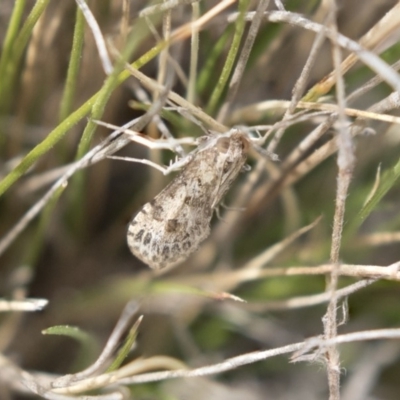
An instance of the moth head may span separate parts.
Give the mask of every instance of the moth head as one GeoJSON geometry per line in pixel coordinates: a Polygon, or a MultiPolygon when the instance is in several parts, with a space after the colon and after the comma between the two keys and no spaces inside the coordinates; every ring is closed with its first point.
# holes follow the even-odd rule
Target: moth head
{"type": "Polygon", "coordinates": [[[221,137],[219,138],[218,139],[216,145],[217,148],[220,153],[227,153],[229,149],[231,139],[228,137],[221,137]]]}
{"type": "Polygon", "coordinates": [[[222,136],[217,139],[216,146],[220,153],[227,153],[231,147],[232,150],[239,149],[245,153],[247,153],[250,145],[248,138],[244,135],[240,133],[236,133],[229,136],[222,136]]]}

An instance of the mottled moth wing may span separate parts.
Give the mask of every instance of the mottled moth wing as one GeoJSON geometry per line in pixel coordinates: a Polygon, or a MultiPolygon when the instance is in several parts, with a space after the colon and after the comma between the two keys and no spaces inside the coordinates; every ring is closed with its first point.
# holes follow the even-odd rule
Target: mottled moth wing
{"type": "Polygon", "coordinates": [[[212,135],[193,153],[193,157],[180,174],[151,201],[143,206],[130,223],[127,236],[128,246],[133,254],[152,268],[159,269],[179,264],[197,249],[199,245],[210,234],[210,222],[215,208],[229,188],[246,161],[248,148],[248,138],[243,134],[237,131],[221,135],[212,135]]]}

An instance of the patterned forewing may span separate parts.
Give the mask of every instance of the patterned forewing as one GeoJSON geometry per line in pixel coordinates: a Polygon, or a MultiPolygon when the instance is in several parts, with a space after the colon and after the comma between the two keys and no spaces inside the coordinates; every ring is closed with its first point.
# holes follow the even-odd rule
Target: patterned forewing
{"type": "Polygon", "coordinates": [[[210,226],[213,210],[238,174],[246,159],[243,138],[235,137],[225,138],[224,146],[212,145],[196,153],[192,160],[179,175],[150,202],[144,205],[130,223],[127,238],[129,247],[133,254],[154,269],[159,269],[179,264],[197,249],[199,245],[210,233],[210,226]]]}

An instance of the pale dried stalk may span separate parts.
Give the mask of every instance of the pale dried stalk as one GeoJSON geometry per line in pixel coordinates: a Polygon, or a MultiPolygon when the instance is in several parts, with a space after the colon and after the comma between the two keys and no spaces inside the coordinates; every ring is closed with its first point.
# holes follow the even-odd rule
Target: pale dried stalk
{"type": "MultiPolygon", "coordinates": [[[[330,1],[331,13],[331,17],[330,26],[335,35],[331,37],[333,62],[335,70],[336,90],[336,94],[339,112],[338,113],[339,129],[337,138],[338,146],[338,157],[337,161],[338,167],[337,187],[333,225],[330,261],[333,266],[331,273],[327,277],[327,281],[326,288],[331,297],[326,314],[323,319],[324,325],[324,339],[329,340],[337,337],[337,296],[336,292],[339,278],[338,267],[345,209],[346,200],[355,162],[351,134],[347,126],[344,110],[346,108],[344,82],[341,67],[341,53],[338,45],[337,38],[338,33],[336,22],[337,10],[335,0],[330,1]]],[[[329,388],[329,396],[330,400],[340,400],[340,356],[337,347],[330,347],[327,351],[327,372],[329,388]]]]}

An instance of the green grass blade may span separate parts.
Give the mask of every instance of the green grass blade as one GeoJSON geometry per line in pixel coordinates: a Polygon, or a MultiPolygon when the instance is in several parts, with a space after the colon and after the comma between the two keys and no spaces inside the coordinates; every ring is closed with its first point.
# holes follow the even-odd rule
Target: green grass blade
{"type": "Polygon", "coordinates": [[[142,319],[143,318],[139,318],[139,319],[130,330],[123,344],[116,357],[110,366],[107,370],[107,372],[110,372],[115,370],[118,369],[123,362],[129,354],[136,339],[138,334],[138,328],[142,319]]]}
{"type": "Polygon", "coordinates": [[[71,112],[77,86],[78,77],[81,61],[84,38],[84,17],[79,7],[77,7],[75,27],[74,29],[73,42],[64,90],[60,106],[59,120],[63,121],[71,112]]]}
{"type": "Polygon", "coordinates": [[[212,48],[205,62],[204,66],[199,74],[199,77],[197,83],[197,91],[200,96],[209,88],[209,82],[212,82],[218,60],[222,53],[226,45],[232,34],[234,27],[233,25],[229,25],[223,33],[216,43],[212,48]]]}
{"type": "Polygon", "coordinates": [[[77,368],[81,368],[87,364],[88,360],[92,360],[96,355],[99,351],[99,347],[97,342],[94,337],[86,332],[79,328],[74,326],[64,325],[60,325],[56,326],[50,327],[42,331],[42,334],[47,335],[52,335],[65,336],[71,338],[75,340],[79,343],[81,347],[78,356],[77,360],[75,362],[77,368]]]}
{"type": "MultiPolygon", "coordinates": [[[[5,112],[10,106],[9,100],[14,87],[14,83],[18,72],[18,67],[31,36],[36,23],[45,10],[50,0],[38,0],[26,20],[19,34],[11,44],[12,48],[9,55],[6,57],[6,61],[2,67],[4,69],[0,71],[1,76],[0,83],[0,111],[5,112]]],[[[16,30],[14,26],[12,30],[16,30]]]]}
{"type": "Polygon", "coordinates": [[[7,175],[3,179],[0,183],[0,196],[2,196],[18,179],[22,177],[25,173],[39,158],[50,150],[66,133],[69,129],[80,121],[89,113],[96,98],[97,93],[88,100],[77,110],[61,123],[52,131],[48,135],[45,139],[32,149],[12,171],[7,175]]]}
{"type": "Polygon", "coordinates": [[[0,76],[5,77],[5,69],[6,65],[10,62],[10,58],[12,51],[13,44],[17,36],[17,34],[21,21],[24,9],[25,9],[26,0],[16,0],[14,4],[13,12],[12,13],[2,48],[2,51],[0,59],[0,76]]]}
{"type": "Polygon", "coordinates": [[[381,182],[380,186],[368,202],[365,204],[356,218],[358,225],[361,225],[363,222],[371,213],[375,209],[382,199],[387,193],[397,182],[400,177],[400,159],[395,165],[395,166],[386,171],[382,175],[381,182]]]}
{"type": "Polygon", "coordinates": [[[248,8],[249,4],[249,0],[241,0],[239,3],[239,15],[236,21],[235,26],[235,31],[232,43],[222,71],[220,77],[212,94],[206,109],[210,115],[214,115],[224,91],[227,83],[231,75],[231,73],[239,48],[246,24],[245,18],[245,14],[248,8]]]}

